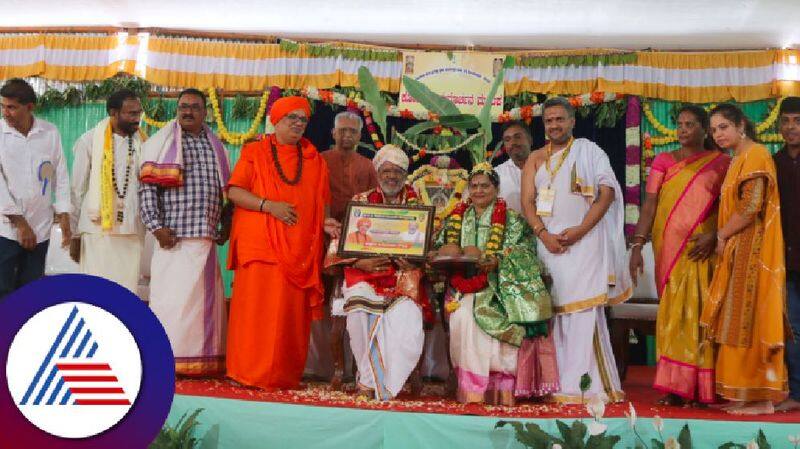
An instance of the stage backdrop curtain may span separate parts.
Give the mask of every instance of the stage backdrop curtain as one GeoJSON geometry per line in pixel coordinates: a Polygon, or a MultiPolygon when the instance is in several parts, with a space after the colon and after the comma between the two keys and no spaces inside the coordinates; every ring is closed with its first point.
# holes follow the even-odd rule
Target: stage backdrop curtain
{"type": "Polygon", "coordinates": [[[576,59],[568,65],[559,64],[556,57],[551,64],[530,63],[538,58],[516,58],[517,64],[508,70],[505,86],[505,95],[514,95],[524,91],[575,94],[598,91],[613,92],[667,100],[701,103],[734,99],[743,102],[788,95],[797,95],[800,91],[800,69],[797,50],[763,50],[757,51],[701,52],[657,52],[647,51],[635,52],[631,58],[617,58],[603,57],[576,59]]]}
{"type": "Polygon", "coordinates": [[[0,79],[37,76],[49,79],[65,81],[81,81],[102,80],[113,76],[120,72],[133,74],[135,65],[139,42],[138,36],[128,36],[124,34],[55,34],[38,33],[34,34],[10,34],[0,36],[0,79]]]}
{"type": "Polygon", "coordinates": [[[278,44],[171,37],[151,36],[149,40],[145,74],[145,79],[155,84],[179,88],[187,86],[202,88],[214,87],[232,91],[259,91],[275,86],[287,89],[301,89],[307,85],[325,89],[337,86],[358,86],[357,75],[359,67],[368,66],[382,91],[398,92],[402,67],[397,52],[385,52],[396,58],[391,60],[375,57],[368,59],[352,59],[344,55],[316,56],[308,46],[299,45],[292,51],[278,44]]]}

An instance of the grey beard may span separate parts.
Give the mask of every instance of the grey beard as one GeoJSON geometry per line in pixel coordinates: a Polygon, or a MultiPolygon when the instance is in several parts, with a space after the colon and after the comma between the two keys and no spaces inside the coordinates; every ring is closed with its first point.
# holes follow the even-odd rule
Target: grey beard
{"type": "Polygon", "coordinates": [[[386,195],[390,196],[394,196],[401,192],[403,185],[402,183],[396,188],[393,189],[383,183],[379,183],[382,192],[386,195]]]}

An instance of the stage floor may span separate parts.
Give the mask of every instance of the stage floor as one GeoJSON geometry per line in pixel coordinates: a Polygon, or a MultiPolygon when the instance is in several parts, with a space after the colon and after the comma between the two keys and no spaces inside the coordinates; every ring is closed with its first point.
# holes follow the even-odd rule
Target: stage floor
{"type": "MultiPolygon", "coordinates": [[[[524,401],[513,407],[489,406],[474,404],[466,405],[444,398],[444,384],[440,382],[426,382],[421,397],[413,397],[404,392],[393,401],[379,402],[352,392],[332,392],[326,382],[307,382],[298,390],[266,391],[243,387],[227,379],[186,379],[177,381],[175,394],[267,402],[284,403],[314,406],[354,408],[369,410],[382,410],[404,412],[412,412],[521,418],[572,418],[587,417],[583,406],[539,403],[524,401]]],[[[662,395],[650,387],[655,373],[654,367],[631,366],[623,386],[627,402],[607,405],[605,417],[624,417],[628,407],[628,401],[632,402],[639,416],[646,417],[659,416],[663,418],[682,419],[699,419],[733,421],[755,421],[781,423],[800,423],[800,411],[757,416],[734,416],[713,408],[700,409],[657,405],[657,401],[662,395]]]]}
{"type": "MultiPolygon", "coordinates": [[[[584,406],[523,403],[515,407],[466,406],[441,397],[445,385],[437,382],[426,383],[422,396],[415,398],[405,394],[393,401],[379,402],[350,393],[331,392],[326,383],[306,383],[301,390],[268,392],[239,386],[229,380],[217,379],[185,380],[178,381],[168,423],[174,426],[183,415],[202,408],[195,434],[200,440],[199,449],[294,449],[446,449],[524,449],[510,428],[495,429],[498,419],[517,420],[536,424],[552,435],[558,435],[556,419],[570,423],[575,419],[589,420],[584,406]]],[[[660,395],[649,387],[654,369],[645,367],[631,367],[624,388],[639,417],[635,427],[645,442],[661,438],[652,425],[652,416],[664,417],[663,438],[676,437],[684,425],[689,424],[694,448],[715,449],[728,441],[746,445],[762,429],[774,449],[793,448],[787,436],[800,435],[800,412],[748,417],[732,416],[715,409],[702,410],[654,405],[660,395]]],[[[620,436],[621,440],[613,449],[626,449],[636,446],[636,437],[623,413],[629,409],[627,402],[608,406],[602,423],[607,426],[607,434],[620,436]]]]}

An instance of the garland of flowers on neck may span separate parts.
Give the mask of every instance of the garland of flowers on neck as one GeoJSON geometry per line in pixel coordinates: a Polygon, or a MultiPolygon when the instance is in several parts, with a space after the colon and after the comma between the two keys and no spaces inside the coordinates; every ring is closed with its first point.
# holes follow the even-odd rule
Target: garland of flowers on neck
{"type": "MultiPolygon", "coordinates": [[[[403,204],[413,205],[418,203],[418,197],[414,189],[407,184],[403,186],[404,192],[404,200],[403,204]]],[[[385,195],[380,188],[376,188],[371,192],[367,196],[367,200],[369,204],[384,204],[385,195]]]]}
{"type": "MultiPolygon", "coordinates": [[[[492,212],[490,233],[486,243],[485,256],[494,256],[500,252],[503,240],[507,215],[507,203],[501,198],[497,198],[492,212]]],[[[447,244],[455,244],[461,246],[463,218],[468,208],[472,205],[471,200],[461,203],[454,209],[449,218],[445,230],[445,240],[447,244]]],[[[463,273],[456,273],[451,276],[450,283],[455,289],[462,293],[473,293],[481,290],[488,285],[488,277],[485,271],[466,279],[463,273]]],[[[458,302],[449,302],[445,307],[451,314],[458,306],[458,302]]]]}

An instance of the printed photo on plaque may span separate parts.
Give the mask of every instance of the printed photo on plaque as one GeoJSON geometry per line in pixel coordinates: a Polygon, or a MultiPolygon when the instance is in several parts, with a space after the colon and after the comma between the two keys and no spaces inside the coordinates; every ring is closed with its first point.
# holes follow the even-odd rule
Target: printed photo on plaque
{"type": "Polygon", "coordinates": [[[350,202],[347,207],[338,252],[341,257],[371,257],[380,256],[401,257],[411,259],[423,259],[430,248],[435,208],[428,206],[377,205],[350,202]]]}

